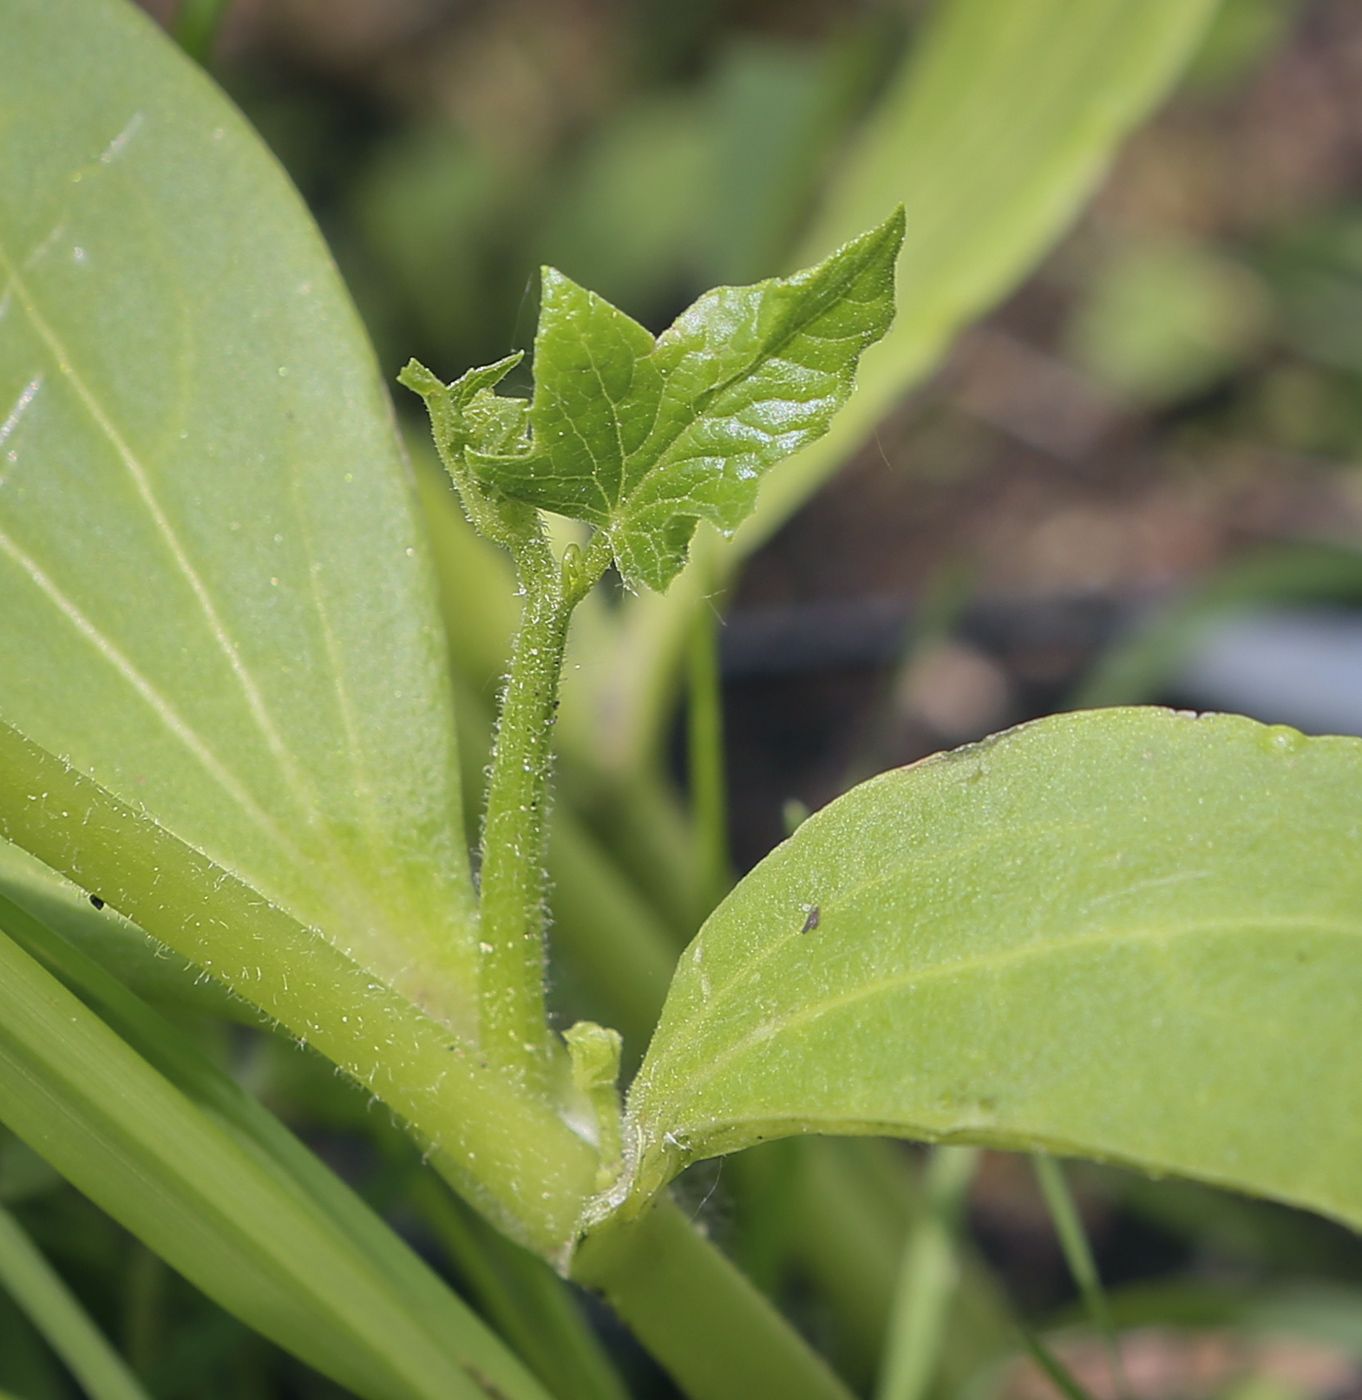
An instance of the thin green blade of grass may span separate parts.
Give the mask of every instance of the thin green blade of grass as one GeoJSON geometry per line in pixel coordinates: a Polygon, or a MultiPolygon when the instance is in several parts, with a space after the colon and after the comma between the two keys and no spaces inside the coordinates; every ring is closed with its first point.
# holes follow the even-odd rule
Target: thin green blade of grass
{"type": "MultiPolygon", "coordinates": [[[[320,1163],[310,1175],[325,1204],[260,1140],[232,1129],[232,1117],[244,1118],[227,1093],[205,1085],[207,1062],[183,1046],[184,1075],[208,1089],[206,1107],[194,1102],[14,942],[0,936],[0,1117],[80,1189],[229,1311],[360,1395],[379,1400],[441,1396],[483,1400],[477,1376],[488,1376],[513,1400],[545,1400],[545,1392],[451,1294],[440,1335],[428,1296],[393,1284],[391,1251],[366,1250],[357,1239],[367,1227],[339,1228],[331,1215],[341,1184],[325,1187],[320,1163]]],[[[0,910],[0,922],[36,938],[42,930],[11,906],[0,910]]],[[[158,1057],[175,1053],[174,1034],[167,1026],[151,1047],[158,1057]]],[[[157,1018],[143,1007],[144,1033],[157,1018]]]]}
{"type": "Polygon", "coordinates": [[[503,1238],[434,1178],[426,1174],[416,1183],[411,1200],[452,1260],[467,1291],[481,1311],[560,1400],[629,1400],[622,1383],[568,1287],[541,1260],[503,1238]]]}
{"type": "Polygon", "coordinates": [[[719,618],[711,609],[702,609],[694,618],[688,650],[688,763],[692,816],[699,853],[699,884],[704,905],[698,912],[703,918],[722,898],[732,884],[729,848],[723,726],[723,711],[718,649],[719,618]]]}
{"type": "Polygon", "coordinates": [[[1093,1396],[1080,1384],[1068,1369],[1038,1337],[1025,1328],[1019,1328],[1021,1339],[1026,1351],[1067,1400],[1094,1400],[1093,1396]]]}
{"type": "Polygon", "coordinates": [[[248,1152],[264,1158],[339,1230],[388,1280],[408,1314],[422,1322],[428,1332],[448,1344],[462,1362],[473,1362],[482,1373],[497,1377],[503,1368],[499,1344],[418,1256],[272,1114],[158,1014],[91,959],[0,894],[0,925],[19,946],[62,982],[156,1070],[227,1129],[248,1152]]]}
{"type": "Polygon", "coordinates": [[[0,1281],[86,1391],[90,1400],[149,1400],[144,1389],[53,1268],[10,1212],[0,1206],[0,1281]]]}
{"type": "Polygon", "coordinates": [[[1129,1394],[1112,1315],[1083,1223],[1060,1163],[1046,1154],[1032,1154],[1033,1167],[1069,1270],[1093,1325],[1100,1333],[1117,1395],[1125,1397],[1129,1394]]]}
{"type": "Polygon", "coordinates": [[[925,1208],[921,1217],[911,1228],[905,1245],[891,1319],[890,1332],[876,1400],[924,1400],[935,1377],[952,1300],[961,1277],[956,1242],[961,1213],[978,1165],[978,1150],[966,1148],[936,1148],[927,1171],[925,1208]]]}

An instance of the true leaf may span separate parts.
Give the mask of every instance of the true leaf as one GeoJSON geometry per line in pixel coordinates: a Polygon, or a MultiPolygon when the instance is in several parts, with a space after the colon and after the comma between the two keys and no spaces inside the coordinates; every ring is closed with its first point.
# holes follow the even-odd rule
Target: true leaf
{"type": "Polygon", "coordinates": [[[0,716],[239,876],[453,1029],[472,1033],[477,959],[446,665],[430,567],[389,405],[364,335],[320,237],[286,178],[238,112],[140,9],[116,0],[14,0],[0,18],[0,566],[0,716]]]}
{"type": "Polygon", "coordinates": [[[1054,717],[870,781],[815,815],[736,888],[685,954],[653,1044],[631,1095],[629,1131],[641,1146],[634,1190],[642,1198],[687,1161],[795,1132],[882,1133],[1101,1157],[1264,1194],[1362,1225],[1362,1057],[1356,1032],[1362,1000],[1362,742],[1349,738],[1309,738],[1235,717],[1128,708],[1054,717]]]}
{"type": "Polygon", "coordinates": [[[419,367],[409,367],[404,381],[428,397],[436,430],[447,455],[460,453],[484,489],[593,524],[608,534],[619,570],[628,582],[662,590],[680,568],[699,518],[730,534],[753,509],[761,476],[771,465],[825,433],[833,416],[850,395],[859,354],[887,331],[893,314],[893,262],[904,233],[901,211],[811,269],[747,287],[720,287],[704,295],[658,338],[622,312],[553,269],[545,269],[542,307],[534,354],[535,389],[526,424],[509,409],[496,410],[488,388],[508,362],[466,375],[442,394],[433,394],[419,367]]]}

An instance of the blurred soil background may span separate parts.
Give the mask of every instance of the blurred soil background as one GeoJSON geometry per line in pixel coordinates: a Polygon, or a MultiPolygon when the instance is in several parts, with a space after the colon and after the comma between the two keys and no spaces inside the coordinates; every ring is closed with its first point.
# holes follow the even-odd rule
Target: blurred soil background
{"type": "MultiPolygon", "coordinates": [[[[751,561],[732,600],[722,641],[734,852],[745,869],[781,838],[794,803],[814,809],[858,777],[1071,704],[1139,627],[1200,589],[1308,602],[1342,616],[1362,592],[1354,559],[1362,526],[1362,0],[1229,0],[1196,63],[1166,111],[1129,143],[1080,224],[1007,304],[965,336],[934,380],[906,400],[842,472],[751,561]],[[1246,561],[1269,559],[1267,585],[1246,561]]],[[[388,376],[413,354],[448,378],[530,342],[538,263],[551,262],[658,330],[706,286],[783,271],[827,169],[919,26],[925,6],[875,0],[236,0],[212,68],[259,128],[310,202],[366,319],[388,376]]],[[[1217,1395],[1256,1400],[1362,1395],[1362,1379],[1340,1339],[1361,1313],[1272,1344],[1223,1326],[1245,1297],[1266,1289],[1286,1309],[1297,1283],[1329,1317],[1328,1289],[1362,1284],[1362,1247],[1326,1223],[1186,1185],[1154,1184],[1093,1166],[1073,1176],[1126,1335],[1125,1364],[1134,1400],[1217,1395]],[[1170,1289],[1183,1289],[1185,1330],[1138,1328],[1143,1313],[1168,1318],[1170,1289]]],[[[974,1190],[973,1234],[1027,1316],[1057,1315],[1073,1292],[1027,1162],[993,1155],[974,1190]]],[[[1199,702],[1184,656],[1115,698],[1199,702]]],[[[1076,1342],[1069,1361],[1099,1395],[1110,1391],[1101,1362],[1076,1342]]],[[[1054,1393],[1021,1369],[1007,1384],[1017,1400],[1054,1393]]],[[[175,5],[146,2],[165,21],[175,5]]]]}

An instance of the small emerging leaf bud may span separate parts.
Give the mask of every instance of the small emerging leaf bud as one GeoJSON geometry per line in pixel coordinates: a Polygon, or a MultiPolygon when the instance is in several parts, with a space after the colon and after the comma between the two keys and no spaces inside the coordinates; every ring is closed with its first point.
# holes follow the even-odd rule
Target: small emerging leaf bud
{"type": "Polygon", "coordinates": [[[618,1031],[590,1022],[578,1022],[563,1034],[569,1050],[574,1087],[588,1099],[596,1117],[601,1165],[597,1175],[597,1188],[604,1191],[615,1179],[621,1154],[621,1111],[617,1085],[620,1068],[622,1039],[618,1031]]]}

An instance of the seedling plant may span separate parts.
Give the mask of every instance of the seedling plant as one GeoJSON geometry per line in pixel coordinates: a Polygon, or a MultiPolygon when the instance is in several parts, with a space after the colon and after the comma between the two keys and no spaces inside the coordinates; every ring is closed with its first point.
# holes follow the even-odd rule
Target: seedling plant
{"type": "MultiPolygon", "coordinates": [[[[931,246],[867,175],[881,219],[794,275],[705,293],[659,337],[562,273],[546,268],[528,399],[502,390],[519,354],[446,382],[413,361],[400,381],[424,400],[446,478],[473,532],[510,558],[519,602],[474,859],[469,849],[455,700],[474,759],[477,698],[451,685],[448,662],[495,604],[468,593],[436,611],[437,578],[387,401],[334,270],[284,181],[224,99],[135,13],[107,0],[13,5],[5,17],[11,116],[1,260],[0,370],[11,395],[0,465],[0,833],[8,844],[0,914],[0,1121],[67,1179],[236,1316],[363,1397],[620,1396],[622,1385],[552,1273],[596,1289],[695,1400],[758,1395],[844,1397],[846,1385],[669,1196],[688,1164],[787,1138],[882,1136],[1100,1158],[1245,1190],[1361,1223],[1362,1106],[1354,1020],[1362,994],[1362,745],[1217,717],[1123,708],[1055,717],[864,783],[813,816],[726,896],[679,959],[657,1022],[621,969],[656,965],[656,945],[616,931],[605,899],[577,923],[547,914],[586,865],[555,867],[573,810],[638,824],[650,789],[576,762],[583,712],[563,683],[574,611],[620,637],[691,634],[697,601],[724,578],[724,540],[755,529],[762,480],[786,457],[823,450],[872,345],[897,346],[898,370],[867,372],[862,396],[903,380],[927,358],[918,288],[893,285],[904,242],[926,264],[931,246]],[[432,1204],[473,1275],[491,1258],[480,1294],[499,1336],[248,1093],[147,1004],[160,999],[247,1018],[306,1045],[383,1103],[470,1210],[432,1204]],[[554,1024],[545,997],[550,934],[560,933],[636,1024],[554,1024]],[[47,101],[36,54],[82,77],[85,101],[47,101]],[[555,824],[555,736],[563,734],[562,809],[555,824]]],[[[928,1387],[952,1270],[943,1264],[974,1158],[962,1149],[935,1158],[905,1264],[881,1393],[906,1400],[928,1387]]],[[[101,1400],[137,1385],[72,1308],[43,1308],[44,1263],[0,1229],[6,1276],[101,1400]]],[[[1166,5],[1105,36],[1139,108],[1187,50],[1197,7],[1166,5]]],[[[1076,199],[1082,170],[1046,154],[1005,259],[1016,265],[1058,217],[1033,211],[1076,199]]],[[[1101,1298],[1059,1174],[1043,1161],[1040,1175],[1095,1313],[1101,1298]]],[[[696,805],[717,792],[699,684],[691,707],[696,805]]],[[[689,868],[695,904],[706,907],[725,881],[721,840],[689,868]]],[[[988,8],[963,5],[932,51],[953,62],[988,8]]],[[[456,521],[444,538],[469,568],[497,569],[456,521]]],[[[641,845],[666,846],[667,816],[656,803],[641,845]]],[[[1001,278],[974,255],[979,300],[1001,278]]],[[[1038,4],[1035,33],[1050,43],[1056,16],[1038,4]]],[[[693,672],[713,671],[701,631],[693,672]]]]}

